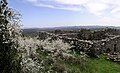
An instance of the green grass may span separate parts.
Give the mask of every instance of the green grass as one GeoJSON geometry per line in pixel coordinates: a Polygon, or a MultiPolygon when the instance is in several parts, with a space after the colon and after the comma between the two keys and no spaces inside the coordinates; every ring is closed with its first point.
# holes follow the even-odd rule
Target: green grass
{"type": "Polygon", "coordinates": [[[86,65],[85,61],[84,63],[83,61],[83,65],[76,64],[72,64],[66,63],[64,65],[70,72],[70,73],[74,72],[72,73],[120,73],[120,63],[116,63],[109,60],[107,60],[105,56],[100,56],[100,58],[89,58],[86,65]],[[85,68],[83,70],[80,68],[85,68]]]}
{"type": "MultiPolygon", "coordinates": [[[[60,59],[58,58],[55,64],[54,63],[54,67],[55,65],[54,70],[58,72],[58,73],[62,73],[60,72],[58,71],[62,71],[65,70],[69,72],[67,73],[120,73],[120,63],[116,63],[112,61],[106,59],[106,57],[102,55],[98,58],[85,58],[85,60],[80,57],[80,55],[76,54],[75,56],[74,54],[75,58],[76,59],[70,58],[66,60],[60,59]]],[[[38,52],[40,53],[38,58],[39,60],[43,60],[44,58],[46,71],[48,68],[49,70],[50,65],[49,62],[52,63],[52,57],[50,58],[46,58],[47,54],[46,52],[38,52]]],[[[55,71],[51,72],[54,73],[54,72],[55,71]]]]}
{"type": "Polygon", "coordinates": [[[103,56],[100,56],[100,58],[92,59],[91,58],[89,62],[90,66],[91,67],[95,66],[95,68],[98,69],[94,72],[96,73],[120,73],[120,62],[119,64],[111,61],[109,60],[105,60],[107,59],[103,56]]]}

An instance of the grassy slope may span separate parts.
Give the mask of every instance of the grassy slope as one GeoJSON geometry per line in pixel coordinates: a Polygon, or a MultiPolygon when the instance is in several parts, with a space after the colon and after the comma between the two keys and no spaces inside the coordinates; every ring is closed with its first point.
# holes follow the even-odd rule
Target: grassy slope
{"type": "Polygon", "coordinates": [[[88,66],[86,66],[88,67],[84,66],[82,68],[84,67],[88,68],[83,70],[84,71],[80,70],[81,68],[81,67],[80,65],[76,65],[72,64],[73,65],[69,64],[66,63],[65,66],[67,68],[70,70],[70,73],[72,72],[75,73],[120,73],[120,64],[107,60],[106,59],[104,56],[99,57],[101,58],[95,58],[97,59],[90,58],[88,62],[88,66]]]}
{"type": "Polygon", "coordinates": [[[94,66],[98,69],[94,72],[97,73],[120,73],[120,64],[118,64],[114,62],[107,60],[106,60],[104,56],[100,56],[102,57],[96,59],[92,59],[89,61],[91,65],[92,68],[94,66]],[[93,65],[93,66],[92,67],[92,65],[93,65]]]}
{"type": "MultiPolygon", "coordinates": [[[[85,60],[81,59],[79,55],[76,55],[78,56],[74,56],[77,58],[73,60],[71,59],[70,59],[66,61],[62,60],[63,59],[58,59],[56,63],[57,69],[58,73],[62,73],[58,71],[59,70],[64,69],[68,71],[68,73],[120,73],[120,63],[116,63],[109,60],[107,60],[105,56],[101,55],[100,58],[85,58],[88,60],[85,60]]],[[[39,57],[41,57],[38,59],[45,59],[47,53],[45,53],[41,52],[39,57]]],[[[50,66],[46,64],[46,68],[50,66]]],[[[48,58],[48,63],[50,61],[48,58]]]]}

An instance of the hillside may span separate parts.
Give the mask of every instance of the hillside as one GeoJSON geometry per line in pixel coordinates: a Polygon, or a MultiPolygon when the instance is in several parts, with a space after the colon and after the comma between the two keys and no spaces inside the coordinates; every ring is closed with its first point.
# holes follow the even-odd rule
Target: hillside
{"type": "Polygon", "coordinates": [[[25,28],[21,30],[23,30],[23,34],[29,36],[27,35],[33,36],[37,36],[37,33],[41,31],[48,31],[61,30],[66,30],[67,31],[72,30],[77,31],[81,29],[82,28],[93,30],[100,30],[104,28],[111,28],[116,29],[120,29],[120,27],[108,26],[67,26],[65,27],[58,27],[44,28],[25,28]]]}

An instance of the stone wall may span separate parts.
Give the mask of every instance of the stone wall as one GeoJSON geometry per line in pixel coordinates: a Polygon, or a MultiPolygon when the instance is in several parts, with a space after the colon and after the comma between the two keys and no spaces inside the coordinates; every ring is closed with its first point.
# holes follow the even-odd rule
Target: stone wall
{"type": "MultiPolygon", "coordinates": [[[[93,57],[99,57],[100,54],[107,53],[111,54],[116,53],[120,53],[120,36],[117,30],[112,30],[114,31],[113,34],[111,29],[105,29],[101,31],[97,31],[99,32],[95,31],[94,34],[92,32],[92,35],[96,36],[98,38],[97,40],[95,39],[91,40],[93,39],[87,40],[89,39],[78,39],[80,38],[76,35],[80,32],[74,33],[72,33],[72,31],[65,33],[59,34],[49,33],[47,32],[45,33],[52,37],[54,38],[55,37],[63,40],[63,41],[68,43],[73,46],[71,49],[72,51],[76,51],[77,53],[84,52],[89,55],[93,57]],[[98,37],[99,35],[99,38],[98,37]],[[101,36],[103,37],[100,37],[101,36]]],[[[83,31],[89,33],[89,30],[85,31],[87,30],[83,31]]],[[[87,34],[84,35],[84,33],[80,34],[82,33],[79,34],[86,36],[87,34]]],[[[89,38],[89,36],[86,37],[89,38]]]]}

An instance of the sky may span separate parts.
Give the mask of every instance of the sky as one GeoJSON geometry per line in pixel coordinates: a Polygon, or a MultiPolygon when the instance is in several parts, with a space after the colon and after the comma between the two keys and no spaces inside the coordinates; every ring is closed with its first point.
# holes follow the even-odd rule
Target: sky
{"type": "Polygon", "coordinates": [[[22,15],[22,22],[23,28],[36,28],[51,27],[68,26],[90,26],[94,25],[103,26],[120,26],[120,0],[9,0],[9,6],[15,9],[21,13],[22,15]]]}

